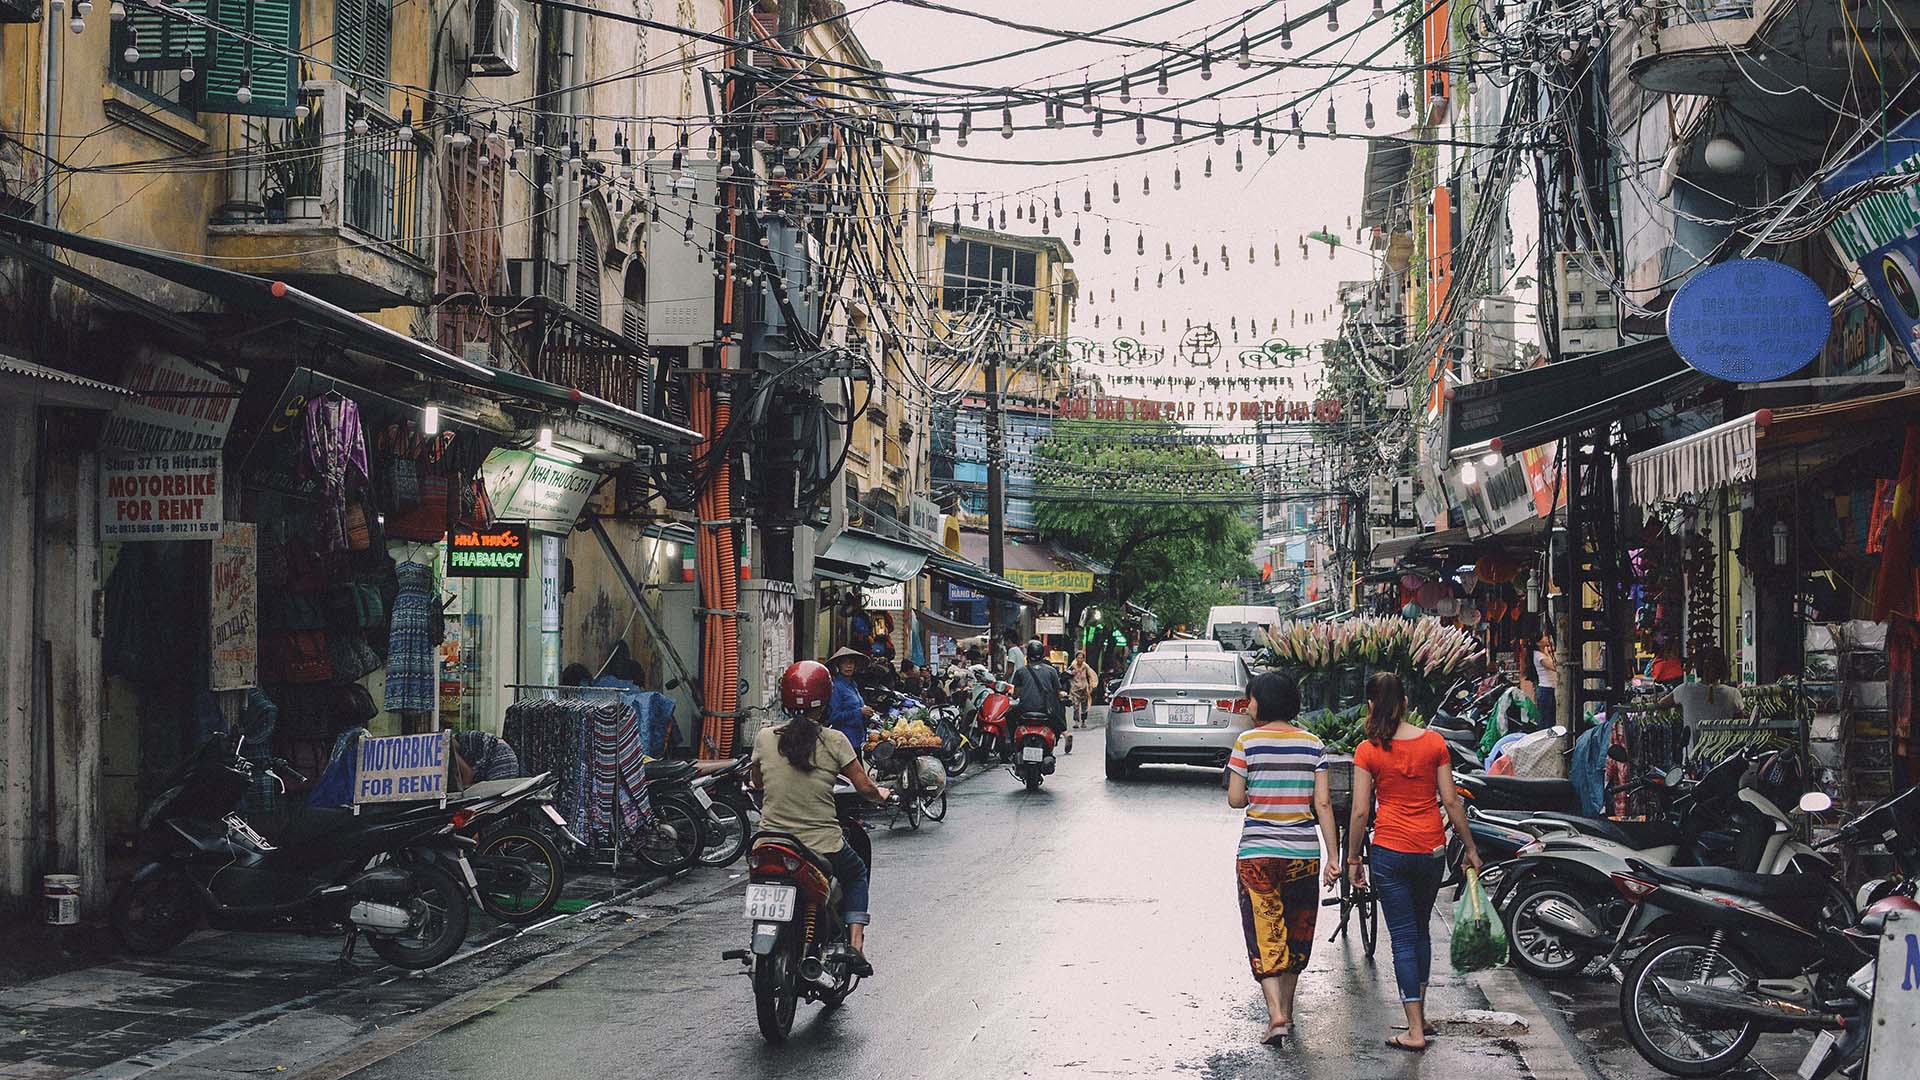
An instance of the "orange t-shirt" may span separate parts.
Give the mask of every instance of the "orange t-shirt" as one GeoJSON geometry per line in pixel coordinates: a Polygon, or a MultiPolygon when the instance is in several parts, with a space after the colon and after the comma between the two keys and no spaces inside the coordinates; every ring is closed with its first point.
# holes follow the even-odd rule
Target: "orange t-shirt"
{"type": "Polygon", "coordinates": [[[1373,779],[1376,807],[1372,842],[1388,850],[1413,854],[1430,854],[1444,847],[1446,842],[1443,821],[1439,807],[1437,771],[1451,759],[1443,736],[1429,730],[1416,738],[1391,740],[1385,751],[1370,738],[1355,749],[1354,765],[1367,771],[1373,779]]]}

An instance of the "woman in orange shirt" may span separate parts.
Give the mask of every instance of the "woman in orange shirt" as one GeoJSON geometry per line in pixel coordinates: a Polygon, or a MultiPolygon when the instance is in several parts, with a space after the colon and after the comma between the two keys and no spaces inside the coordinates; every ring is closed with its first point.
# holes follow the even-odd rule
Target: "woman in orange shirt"
{"type": "Polygon", "coordinates": [[[1444,875],[1446,838],[1440,811],[1443,805],[1457,835],[1464,841],[1466,863],[1477,872],[1482,864],[1453,782],[1448,749],[1441,735],[1406,722],[1406,699],[1398,676],[1380,671],[1368,681],[1369,710],[1366,741],[1356,748],[1352,815],[1347,856],[1349,872],[1356,890],[1367,887],[1367,870],[1361,854],[1370,811],[1373,818],[1371,861],[1375,884],[1391,937],[1396,980],[1408,1021],[1407,1033],[1385,1040],[1389,1048],[1416,1053],[1424,1052],[1428,1040],[1423,1002],[1431,966],[1430,916],[1444,875]]]}

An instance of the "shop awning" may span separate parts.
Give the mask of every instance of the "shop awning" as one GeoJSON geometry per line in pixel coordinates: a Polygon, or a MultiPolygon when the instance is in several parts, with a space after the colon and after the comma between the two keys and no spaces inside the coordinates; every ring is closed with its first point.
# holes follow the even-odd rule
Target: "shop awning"
{"type": "Polygon", "coordinates": [[[1453,388],[1448,450],[1456,458],[1483,453],[1495,440],[1508,455],[1546,444],[1672,400],[1709,378],[1685,364],[1662,337],[1453,388]]]}
{"type": "Polygon", "coordinates": [[[948,555],[933,554],[927,560],[926,571],[936,574],[988,596],[1032,606],[1043,606],[1043,600],[1022,590],[1009,580],[995,575],[988,571],[948,555]]]}
{"type": "Polygon", "coordinates": [[[1649,506],[1752,481],[1756,474],[1756,414],[1748,414],[1630,457],[1629,462],[1633,499],[1638,505],[1649,506]]]}
{"type": "Polygon", "coordinates": [[[861,584],[896,583],[919,576],[930,555],[921,548],[896,542],[863,530],[849,528],[837,535],[827,549],[816,557],[816,569],[844,575],[861,584]]]}
{"type": "MultiPolygon", "coordinates": [[[[1092,591],[1096,571],[1090,567],[1091,561],[1067,551],[1048,541],[1009,537],[1003,547],[1003,572],[1007,580],[1031,593],[1083,593],[1092,591]]],[[[991,566],[988,536],[985,532],[962,530],[961,535],[961,554],[976,567],[991,566]]]]}
{"type": "Polygon", "coordinates": [[[0,392],[12,399],[37,400],[51,405],[94,410],[110,410],[135,396],[125,388],[22,360],[0,353],[0,392]]]}
{"type": "Polygon", "coordinates": [[[1376,566],[1389,566],[1417,553],[1470,545],[1473,541],[1467,528],[1459,527],[1439,531],[1413,534],[1390,538],[1374,546],[1369,560],[1376,566]]]}
{"type": "Polygon", "coordinates": [[[689,445],[701,441],[699,433],[583,392],[504,369],[472,362],[281,282],[198,263],[187,259],[41,225],[12,216],[0,215],[0,230],[26,240],[53,245],[69,251],[140,270],[220,299],[233,309],[266,317],[291,318],[341,335],[354,350],[431,378],[574,412],[645,442],[689,445]]]}
{"type": "Polygon", "coordinates": [[[916,621],[934,632],[957,639],[973,637],[988,632],[991,627],[984,625],[976,625],[947,618],[922,606],[915,611],[916,621]]]}

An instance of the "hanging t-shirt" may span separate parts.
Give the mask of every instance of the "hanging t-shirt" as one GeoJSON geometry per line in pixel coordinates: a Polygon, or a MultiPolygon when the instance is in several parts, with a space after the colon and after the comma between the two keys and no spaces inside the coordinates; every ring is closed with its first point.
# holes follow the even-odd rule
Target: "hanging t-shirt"
{"type": "Polygon", "coordinates": [[[1328,767],[1322,741],[1307,731],[1257,727],[1241,733],[1229,759],[1229,769],[1246,780],[1249,800],[1236,859],[1282,858],[1289,859],[1318,859],[1321,855],[1313,808],[1315,773],[1328,767]]]}
{"type": "Polygon", "coordinates": [[[1742,696],[1736,688],[1722,684],[1711,685],[1700,682],[1689,682],[1676,687],[1672,692],[1672,696],[1681,709],[1683,723],[1689,731],[1697,730],[1701,724],[1710,721],[1741,718],[1746,715],[1746,707],[1742,696]]]}

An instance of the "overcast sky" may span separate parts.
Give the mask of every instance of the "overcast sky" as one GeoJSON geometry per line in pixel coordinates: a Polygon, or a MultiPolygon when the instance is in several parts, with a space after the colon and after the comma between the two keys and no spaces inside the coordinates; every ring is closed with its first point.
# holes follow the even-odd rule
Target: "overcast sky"
{"type": "MultiPolygon", "coordinates": [[[[1077,221],[1083,235],[1073,259],[1083,290],[1072,333],[1104,343],[1124,333],[1173,352],[1188,322],[1218,326],[1227,358],[1237,352],[1229,322],[1237,325],[1241,348],[1277,337],[1299,346],[1330,337],[1337,282],[1372,277],[1374,263],[1355,236],[1366,144],[1358,139],[1323,139],[1330,100],[1341,132],[1360,132],[1367,91],[1371,90],[1379,135],[1406,129],[1393,107],[1403,79],[1394,73],[1353,74],[1299,106],[1308,143],[1300,150],[1289,133],[1272,157],[1247,138],[1216,146],[1210,137],[1173,153],[1169,126],[1148,122],[1148,145],[1157,151],[1110,164],[981,164],[984,157],[1045,161],[1135,150],[1133,109],[1194,97],[1260,74],[1260,65],[1242,72],[1230,55],[1215,61],[1209,82],[1190,72],[1174,79],[1163,99],[1150,72],[1162,54],[1118,45],[1069,42],[1034,53],[928,77],[985,85],[1080,87],[1083,77],[1116,78],[1124,62],[1132,79],[1133,103],[1108,97],[1104,136],[1095,138],[1087,128],[1020,132],[1011,140],[1000,138],[998,110],[974,114],[975,134],[965,150],[956,147],[950,118],[933,167],[938,218],[949,221],[954,200],[962,202],[962,223],[985,225],[988,207],[1005,197],[1009,231],[1039,233],[1038,224],[1015,220],[1015,208],[1031,200],[1049,214],[1055,189],[1067,214],[1050,222],[1053,234],[1070,239],[1077,221]],[[1299,247],[1302,234],[1325,228],[1343,239],[1332,259],[1325,244],[1313,243],[1304,261],[1299,247]],[[981,194],[981,221],[970,217],[974,193],[981,194]],[[1244,152],[1244,172],[1233,168],[1236,145],[1244,152]],[[1113,253],[1102,254],[1102,239],[1112,233],[1113,253]],[[1095,210],[1081,210],[1090,187],[1095,210]],[[1192,261],[1196,244],[1207,273],[1192,261]],[[1173,189],[1176,163],[1183,183],[1173,189]],[[1203,176],[1210,155],[1214,175],[1203,176]],[[1147,255],[1135,254],[1143,236],[1147,255]]],[[[1050,38],[953,14],[888,3],[852,15],[854,28],[876,61],[896,73],[967,61],[1046,43],[1050,38]]],[[[1169,0],[956,0],[982,14],[1070,30],[1094,30],[1168,4],[1169,0]]],[[[1325,68],[1281,68],[1238,90],[1184,112],[1187,135],[1211,129],[1217,115],[1240,121],[1326,82],[1325,68]]],[[[1194,0],[1179,10],[1112,32],[1145,41],[1196,40],[1196,32],[1261,6],[1260,0],[1194,0]]],[[[1254,52],[1258,60],[1296,59],[1337,36],[1321,19],[1294,32],[1291,51],[1271,44],[1254,52]]],[[[1319,62],[1360,59],[1388,40],[1390,18],[1314,57],[1319,62]]],[[[1316,5],[1274,3],[1247,24],[1256,33],[1278,26],[1283,6],[1301,14],[1316,5]]],[[[1367,0],[1350,0],[1341,7],[1341,33],[1373,21],[1367,0]]],[[[1406,62],[1398,43],[1378,58],[1381,65],[1406,62]]],[[[1036,107],[1014,113],[1016,124],[1040,123],[1036,107]]],[[[1075,107],[1066,114],[1070,124],[1091,119],[1075,107]]],[[[1128,393],[1187,397],[1135,389],[1128,393]]]]}

